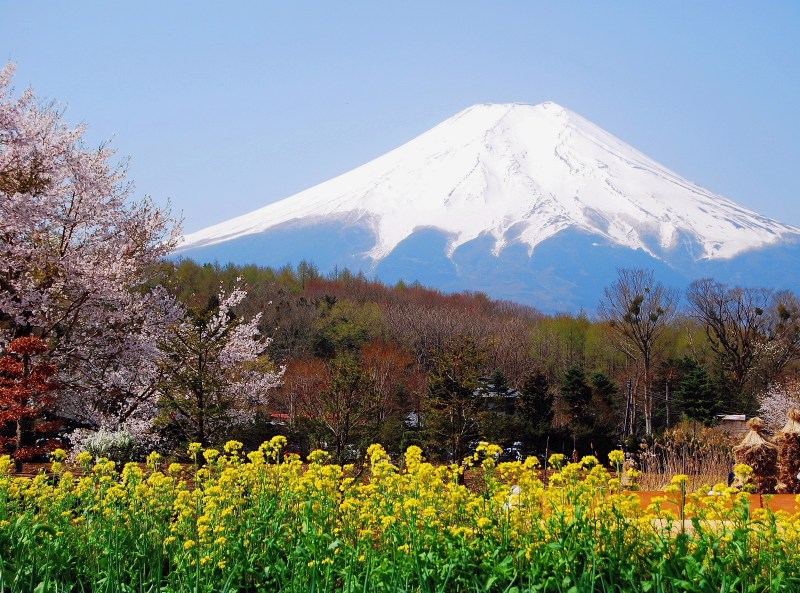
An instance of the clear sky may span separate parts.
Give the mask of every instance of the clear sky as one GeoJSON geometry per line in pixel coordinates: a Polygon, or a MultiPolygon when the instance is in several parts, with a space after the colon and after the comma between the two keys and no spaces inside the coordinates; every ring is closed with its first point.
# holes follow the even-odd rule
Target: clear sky
{"type": "Polygon", "coordinates": [[[69,122],[86,122],[91,144],[110,138],[120,154],[130,157],[129,173],[140,193],[171,204],[189,232],[281,199],[353,168],[401,144],[474,103],[555,101],[587,118],[688,179],[770,217],[800,226],[800,113],[800,2],[526,1],[268,2],[178,0],[145,2],[0,0],[0,61],[17,63],[16,89],[32,86],[40,96],[62,103],[69,122]]]}

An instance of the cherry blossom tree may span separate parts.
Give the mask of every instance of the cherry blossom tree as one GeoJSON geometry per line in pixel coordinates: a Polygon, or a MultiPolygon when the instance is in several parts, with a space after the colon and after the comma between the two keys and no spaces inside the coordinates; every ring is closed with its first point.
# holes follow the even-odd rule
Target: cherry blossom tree
{"type": "Polygon", "coordinates": [[[271,340],[260,336],[258,326],[260,314],[246,321],[235,315],[234,309],[247,295],[242,288],[236,288],[228,294],[221,292],[206,308],[189,310],[181,322],[173,325],[160,345],[161,357],[158,363],[161,379],[158,389],[161,425],[174,429],[183,439],[207,445],[221,438],[233,427],[253,422],[260,407],[268,403],[271,390],[278,386],[283,371],[274,365],[264,353],[271,340]]]}
{"type": "Polygon", "coordinates": [[[800,408],[800,383],[795,379],[788,379],[779,382],[775,382],[759,396],[759,416],[770,430],[777,431],[785,424],[788,412],[793,408],[800,408]]]}
{"type": "Polygon", "coordinates": [[[71,128],[64,123],[61,112],[52,104],[43,104],[30,89],[15,98],[11,83],[14,68],[11,64],[0,71],[0,353],[15,338],[28,335],[42,338],[48,346],[50,360],[58,367],[59,401],[63,413],[88,426],[131,423],[152,400],[157,377],[157,340],[181,313],[163,289],[145,290],[155,264],[174,248],[179,230],[167,212],[147,198],[133,200],[133,185],[125,179],[125,164],[113,165],[114,152],[106,145],[91,150],[83,144],[84,127],[71,128]]]}

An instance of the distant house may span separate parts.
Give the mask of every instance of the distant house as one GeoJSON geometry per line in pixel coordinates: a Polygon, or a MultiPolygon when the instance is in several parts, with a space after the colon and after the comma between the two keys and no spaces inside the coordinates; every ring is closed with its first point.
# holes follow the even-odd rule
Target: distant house
{"type": "Polygon", "coordinates": [[[409,413],[406,417],[404,422],[405,426],[409,429],[418,429],[423,428],[423,422],[420,414],[416,410],[409,413]]]}
{"type": "Polygon", "coordinates": [[[485,409],[494,413],[511,416],[515,414],[517,410],[517,403],[521,393],[516,389],[509,389],[505,388],[500,390],[496,389],[494,384],[490,383],[488,378],[481,378],[482,385],[473,392],[474,397],[485,399],[485,409]]]}
{"type": "Polygon", "coordinates": [[[746,415],[742,414],[717,414],[718,428],[730,436],[732,440],[740,441],[749,430],[747,423],[746,415]]]}
{"type": "Polygon", "coordinates": [[[271,424],[276,425],[281,425],[281,426],[285,425],[289,422],[291,418],[289,414],[283,413],[271,413],[271,424]]]}

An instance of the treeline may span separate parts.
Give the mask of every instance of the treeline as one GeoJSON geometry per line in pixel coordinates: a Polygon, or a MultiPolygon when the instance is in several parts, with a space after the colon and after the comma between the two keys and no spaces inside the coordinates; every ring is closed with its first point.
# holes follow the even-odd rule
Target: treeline
{"type": "Polygon", "coordinates": [[[200,264],[187,260],[163,264],[159,279],[189,306],[201,307],[221,289],[244,283],[249,294],[236,311],[247,318],[260,314],[259,330],[271,339],[270,356],[285,367],[281,387],[271,395],[267,413],[251,438],[257,440],[283,422],[298,445],[327,447],[340,457],[354,456],[369,442],[380,441],[396,452],[411,443],[425,446],[431,454],[445,459],[463,457],[472,441],[487,439],[509,445],[521,441],[528,451],[599,451],[656,434],[686,419],[713,424],[721,413],[756,414],[768,389],[794,376],[800,341],[798,301],[791,293],[729,287],[707,280],[694,283],[686,296],[686,307],[678,309],[679,294],[665,287],[645,270],[621,270],[617,282],[608,287],[595,315],[545,315],[531,307],[491,299],[481,293],[446,294],[415,284],[388,285],[342,269],[323,275],[310,263],[278,269],[200,264]]]}

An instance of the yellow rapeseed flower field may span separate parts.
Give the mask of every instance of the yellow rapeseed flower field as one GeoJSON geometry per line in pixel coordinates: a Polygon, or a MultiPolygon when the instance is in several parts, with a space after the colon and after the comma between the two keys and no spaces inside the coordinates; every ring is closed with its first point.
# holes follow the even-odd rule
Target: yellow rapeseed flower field
{"type": "MultiPolygon", "coordinates": [[[[325,451],[314,451],[305,465],[297,456],[282,457],[285,440],[280,436],[245,454],[241,443],[231,441],[219,450],[189,446],[193,467],[164,463],[158,454],[150,455],[144,468],[134,463],[118,469],[112,461],[77,458],[86,471],[80,478],[67,470],[62,452],[56,453],[52,476],[41,475],[31,480],[12,477],[9,457],[0,458],[0,591],[323,591],[495,591],[499,592],[682,591],[747,592],[800,591],[800,516],[751,508],[749,497],[723,485],[710,485],[699,493],[686,493],[686,477],[675,476],[668,492],[645,508],[622,484],[635,484],[635,475],[623,476],[621,452],[611,452],[608,467],[592,456],[572,464],[562,456],[550,457],[551,470],[545,473],[536,460],[497,464],[500,447],[483,442],[470,462],[483,477],[480,489],[463,485],[464,465],[436,466],[426,462],[419,447],[410,447],[402,459],[394,460],[377,444],[368,448],[368,470],[331,464],[325,451]]],[[[737,474],[747,480],[749,468],[737,467],[737,474]]]]}

